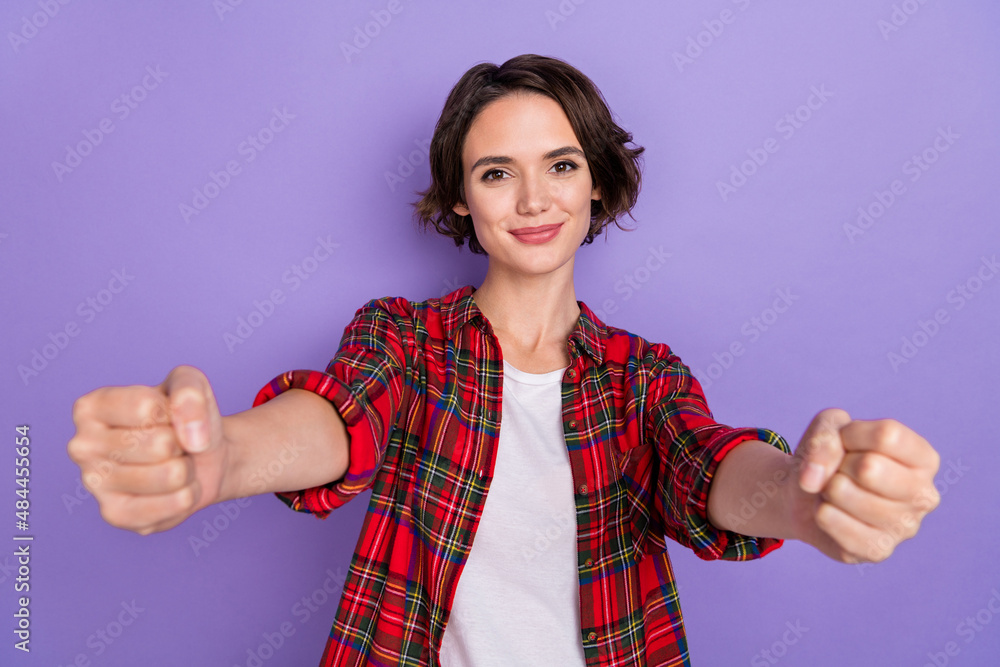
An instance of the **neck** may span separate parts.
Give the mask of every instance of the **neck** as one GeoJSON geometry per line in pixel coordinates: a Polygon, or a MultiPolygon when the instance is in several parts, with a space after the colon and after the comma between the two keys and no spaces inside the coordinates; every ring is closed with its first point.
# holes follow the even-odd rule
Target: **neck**
{"type": "Polygon", "coordinates": [[[580,313],[576,299],[571,265],[568,271],[559,271],[544,275],[532,275],[516,274],[499,276],[495,271],[489,270],[481,286],[473,292],[473,299],[500,338],[512,341],[525,350],[541,349],[548,346],[564,344],[575,327],[580,313]]]}

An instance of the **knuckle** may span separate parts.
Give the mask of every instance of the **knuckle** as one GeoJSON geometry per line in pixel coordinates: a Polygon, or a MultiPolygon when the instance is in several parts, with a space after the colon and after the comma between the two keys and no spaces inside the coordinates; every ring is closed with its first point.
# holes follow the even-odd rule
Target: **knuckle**
{"type": "Polygon", "coordinates": [[[815,513],[814,518],[817,525],[827,533],[833,525],[833,507],[828,503],[824,502],[819,505],[815,513]]]}
{"type": "Polygon", "coordinates": [[[880,531],[871,546],[870,552],[873,562],[881,562],[888,558],[892,553],[899,540],[891,532],[880,531]]]}
{"type": "Polygon", "coordinates": [[[169,429],[159,427],[142,431],[137,429],[127,432],[122,436],[118,451],[124,456],[126,452],[132,454],[132,458],[138,461],[162,461],[172,456],[171,440],[172,434],[169,429]]]}
{"type": "Polygon", "coordinates": [[[101,387],[77,398],[74,402],[72,408],[72,416],[74,423],[78,428],[89,425],[100,420],[97,417],[102,402],[106,400],[107,388],[101,387]]]}
{"type": "Polygon", "coordinates": [[[172,493],[171,504],[173,510],[172,515],[177,516],[183,515],[193,507],[194,503],[194,492],[190,484],[172,493]]]}
{"type": "Polygon", "coordinates": [[[143,427],[133,427],[124,432],[121,436],[121,442],[127,450],[131,451],[140,445],[145,443],[149,438],[149,433],[143,427]]]}
{"type": "Polygon", "coordinates": [[[868,455],[863,455],[858,458],[856,465],[856,473],[858,481],[865,486],[871,487],[877,483],[884,473],[884,467],[879,457],[868,455]]]}
{"type": "Polygon", "coordinates": [[[133,429],[127,431],[121,435],[120,441],[125,451],[131,451],[139,445],[140,439],[135,430],[133,429]]]}
{"type": "Polygon", "coordinates": [[[916,496],[911,504],[915,508],[919,510],[925,514],[935,509],[940,504],[941,498],[940,494],[932,483],[924,486],[916,496]]]}
{"type": "Polygon", "coordinates": [[[170,395],[170,402],[172,409],[176,411],[177,409],[182,407],[187,410],[200,409],[204,401],[203,393],[197,386],[186,385],[181,387],[174,389],[170,395]]]}
{"type": "Polygon", "coordinates": [[[170,457],[174,453],[176,446],[176,437],[172,428],[162,428],[155,431],[150,434],[147,445],[149,453],[159,459],[164,459],[170,457]]]}
{"type": "Polygon", "coordinates": [[[82,482],[84,486],[90,493],[96,497],[100,495],[108,479],[113,471],[107,470],[98,470],[89,466],[81,476],[82,482]]]}
{"type": "Polygon", "coordinates": [[[905,528],[904,535],[908,530],[912,530],[919,527],[920,521],[920,515],[909,512],[904,512],[898,519],[897,523],[905,528]]]}
{"type": "Polygon", "coordinates": [[[844,499],[846,495],[850,492],[851,483],[847,476],[842,473],[838,472],[830,479],[827,487],[826,492],[830,499],[844,499]]]}
{"type": "Polygon", "coordinates": [[[848,558],[844,562],[853,563],[872,562],[876,556],[875,552],[875,548],[871,542],[863,543],[860,540],[845,546],[844,552],[848,558]]]}
{"type": "Polygon", "coordinates": [[[129,451],[140,447],[143,454],[150,454],[162,458],[166,458],[170,450],[169,446],[169,439],[172,435],[172,426],[160,424],[155,426],[147,423],[142,427],[131,432],[127,440],[129,451]]]}
{"type": "Polygon", "coordinates": [[[187,472],[185,462],[179,458],[165,462],[162,466],[159,466],[158,476],[160,481],[166,489],[172,490],[180,488],[186,482],[187,472]]]}
{"type": "Polygon", "coordinates": [[[151,398],[151,404],[143,418],[137,430],[143,435],[146,435],[149,431],[154,430],[159,426],[170,421],[170,416],[166,402],[163,395],[157,392],[151,398]]]}
{"type": "Polygon", "coordinates": [[[856,544],[844,538],[835,539],[838,551],[837,560],[847,563],[852,563],[862,557],[860,554],[860,550],[856,544]]]}
{"type": "Polygon", "coordinates": [[[823,418],[833,421],[845,421],[850,419],[849,413],[845,409],[834,407],[830,407],[821,411],[823,418]]]}
{"type": "Polygon", "coordinates": [[[941,459],[940,454],[936,449],[930,448],[930,459],[931,465],[930,472],[932,477],[937,473],[940,468],[941,459]]]}
{"type": "Polygon", "coordinates": [[[897,442],[902,432],[902,424],[894,419],[882,419],[877,422],[874,429],[874,437],[879,444],[893,444],[897,442]]]}
{"type": "Polygon", "coordinates": [[[141,427],[130,430],[134,431],[140,431],[149,428],[145,425],[155,423],[159,408],[159,402],[152,388],[146,387],[136,387],[139,394],[135,404],[136,416],[141,427]]]}
{"type": "Polygon", "coordinates": [[[930,496],[930,507],[928,511],[932,511],[938,508],[941,502],[942,498],[940,492],[936,491],[938,490],[932,486],[933,493],[930,496]]]}
{"type": "Polygon", "coordinates": [[[102,484],[102,481],[99,475],[90,471],[84,471],[81,475],[81,480],[84,488],[96,498],[98,497],[98,492],[102,484]]]}
{"type": "Polygon", "coordinates": [[[880,548],[878,552],[876,562],[880,562],[884,561],[890,557],[894,551],[895,547],[895,542],[893,539],[892,543],[880,548]]]}
{"type": "Polygon", "coordinates": [[[74,422],[78,427],[87,417],[91,411],[91,394],[86,394],[76,399],[73,404],[72,411],[72,417],[74,422]]]}
{"type": "Polygon", "coordinates": [[[116,527],[129,529],[132,524],[133,518],[127,505],[117,501],[116,497],[104,497],[99,499],[99,506],[101,515],[104,520],[111,525],[116,527]]]}
{"type": "Polygon", "coordinates": [[[82,464],[90,455],[90,449],[87,441],[78,434],[71,438],[67,444],[67,455],[78,465],[82,464]]]}

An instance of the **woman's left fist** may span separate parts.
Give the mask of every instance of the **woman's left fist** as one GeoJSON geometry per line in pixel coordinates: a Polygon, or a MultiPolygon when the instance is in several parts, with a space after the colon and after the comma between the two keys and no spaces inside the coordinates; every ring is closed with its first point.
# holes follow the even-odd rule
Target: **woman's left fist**
{"type": "Polygon", "coordinates": [[[792,513],[799,538],[836,560],[848,563],[879,562],[887,558],[899,543],[915,535],[924,517],[940,504],[940,496],[933,483],[940,464],[940,456],[927,441],[905,425],[892,419],[872,420],[852,420],[845,410],[830,408],[819,412],[811,422],[794,453],[794,469],[798,470],[797,486],[793,492],[792,513]]]}

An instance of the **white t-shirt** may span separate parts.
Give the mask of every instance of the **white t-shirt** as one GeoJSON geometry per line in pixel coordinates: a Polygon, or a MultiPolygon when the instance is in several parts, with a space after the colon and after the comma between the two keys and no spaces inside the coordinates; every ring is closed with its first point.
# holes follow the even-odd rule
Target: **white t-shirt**
{"type": "Polygon", "coordinates": [[[561,380],[566,368],[540,374],[522,372],[504,361],[501,424],[495,470],[469,557],[458,582],[452,610],[444,632],[440,654],[442,667],[471,667],[533,665],[585,665],[580,624],[576,512],[571,471],[562,426],[561,380]]]}

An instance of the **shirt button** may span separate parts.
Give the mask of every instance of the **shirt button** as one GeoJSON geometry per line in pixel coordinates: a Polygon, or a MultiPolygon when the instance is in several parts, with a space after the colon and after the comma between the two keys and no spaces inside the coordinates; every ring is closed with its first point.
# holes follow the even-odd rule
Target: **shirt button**
{"type": "Polygon", "coordinates": [[[594,642],[596,640],[597,636],[596,632],[589,632],[587,636],[587,640],[590,642],[594,642]]]}
{"type": "Polygon", "coordinates": [[[581,495],[586,495],[588,492],[588,486],[587,484],[583,484],[579,486],[578,490],[581,495]]]}
{"type": "Polygon", "coordinates": [[[576,377],[577,373],[575,369],[571,368],[570,370],[569,368],[568,375],[569,379],[574,380],[576,377]]]}
{"type": "Polygon", "coordinates": [[[576,420],[571,420],[568,424],[569,428],[573,430],[577,429],[578,424],[576,420]]]}
{"type": "Polygon", "coordinates": [[[593,560],[589,558],[585,560],[584,565],[589,568],[590,566],[591,568],[593,564],[593,560]]]}

